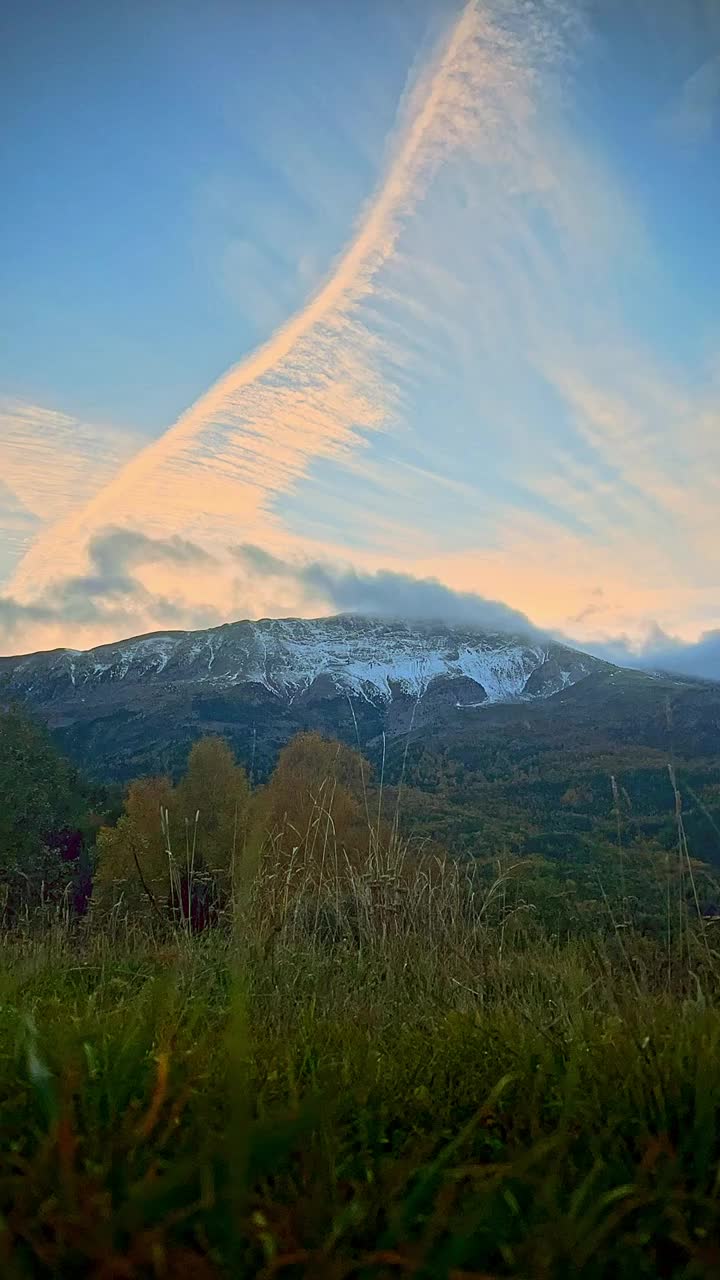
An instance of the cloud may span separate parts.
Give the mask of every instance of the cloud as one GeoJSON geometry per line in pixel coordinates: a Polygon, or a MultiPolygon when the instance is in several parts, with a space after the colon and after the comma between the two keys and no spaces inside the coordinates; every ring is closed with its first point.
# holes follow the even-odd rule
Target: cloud
{"type": "Polygon", "coordinates": [[[695,642],[688,642],[668,634],[656,624],[651,624],[643,641],[639,644],[625,635],[596,643],[589,642],[585,647],[591,652],[619,665],[649,670],[655,670],[716,681],[720,681],[720,629],[706,630],[695,642]]]}
{"type": "Polygon", "coordinates": [[[227,540],[229,528],[240,520],[246,536],[278,526],[274,508],[278,496],[291,491],[319,459],[344,459],[373,434],[396,422],[400,414],[398,389],[391,374],[405,359],[393,335],[373,324],[372,304],[380,298],[377,276],[395,254],[401,230],[427,192],[438,170],[458,153],[485,157],[513,187],[522,172],[526,191],[534,182],[548,183],[534,162],[533,124],[536,60],[553,55],[558,40],[542,20],[546,10],[556,16],[558,4],[533,6],[481,5],[470,0],[450,29],[441,50],[406,93],[386,173],[348,245],[325,283],[302,309],[277,330],[270,340],[222,376],[163,436],[132,459],[94,498],[37,540],[12,581],[12,591],[24,598],[50,580],[60,547],[67,561],[80,560],[89,537],[109,520],[116,524],[139,521],[159,537],[176,527],[216,544],[227,540]]]}
{"type": "MultiPolygon", "coordinates": [[[[213,578],[225,582],[226,598],[236,605],[235,616],[257,616],[257,612],[236,603],[257,598],[257,584],[292,606],[277,605],[277,615],[343,613],[479,628],[486,631],[520,635],[532,641],[554,639],[623,666],[720,680],[720,627],[707,630],[693,643],[667,633],[656,623],[649,624],[641,641],[623,634],[579,642],[572,632],[538,627],[525,613],[477,592],[454,589],[437,579],[384,569],[372,571],[328,561],[281,557],[251,542],[234,546],[222,557],[211,556],[205,549],[179,536],[159,540],[136,530],[109,528],[90,540],[88,572],[56,581],[29,604],[0,596],[0,636],[7,638],[59,624],[86,627],[94,624],[110,628],[109,638],[149,629],[141,624],[146,612],[163,620],[161,625],[194,628],[210,626],[227,619],[228,611],[150,590],[140,577],[148,566],[158,566],[163,576],[172,566],[186,573],[197,569],[211,591],[213,578]]],[[[605,592],[597,586],[589,591],[591,601],[573,623],[596,617],[605,592]]]]}
{"type": "Polygon", "coordinates": [[[141,445],[141,437],[135,433],[108,425],[89,423],[60,412],[20,400],[0,397],[0,471],[3,483],[26,509],[43,522],[59,520],[72,508],[87,501],[141,445]]]}
{"type": "Polygon", "coordinates": [[[228,614],[149,590],[139,575],[148,565],[200,570],[209,587],[214,576],[228,583],[228,565],[236,576],[241,569],[241,582],[235,576],[233,600],[253,598],[258,580],[276,582],[277,598],[292,598],[292,607],[276,610],[285,615],[302,611],[352,613],[417,621],[463,625],[539,638],[542,634],[523,613],[473,592],[456,591],[434,578],[415,578],[410,574],[384,570],[372,572],[328,562],[284,559],[252,543],[231,548],[227,556],[219,559],[188,540],[177,537],[157,539],[129,529],[107,529],[90,541],[88,572],[54,581],[32,602],[22,602],[8,596],[0,597],[0,634],[6,641],[31,626],[42,628],[52,624],[100,625],[125,632],[140,629],[144,610],[149,610],[166,625],[182,625],[193,628],[216,624],[228,614]]]}
{"type": "MultiPolygon", "coordinates": [[[[608,588],[603,610],[612,598],[629,615],[635,604],[639,635],[648,617],[661,616],[666,629],[674,630],[684,610],[686,625],[704,609],[707,626],[719,615],[715,586],[720,570],[720,544],[717,537],[717,476],[720,465],[719,407],[718,386],[700,376],[673,379],[644,353],[614,342],[591,352],[568,343],[562,365],[557,359],[538,362],[569,428],[567,443],[556,445],[553,470],[527,466],[520,473],[530,499],[536,494],[579,526],[563,553],[569,580],[577,563],[601,579],[608,588]]],[[[545,548],[559,546],[557,522],[550,513],[535,513],[537,543],[545,548]]]]}
{"type": "Polygon", "coordinates": [[[125,529],[110,529],[91,538],[88,549],[91,568],[90,574],[65,581],[64,588],[76,594],[99,596],[134,594],[138,589],[137,581],[130,571],[146,564],[162,564],[178,566],[198,565],[209,566],[216,562],[205,549],[176,535],[167,539],[152,538],[137,530],[125,529]]]}
{"type": "Polygon", "coordinates": [[[8,485],[0,478],[0,583],[6,578],[36,535],[41,522],[18,498],[8,485]]]}
{"type": "Polygon", "coordinates": [[[251,543],[234,548],[234,553],[247,571],[261,578],[276,577],[299,588],[307,603],[324,606],[334,612],[355,613],[417,621],[462,624],[500,632],[516,632],[537,637],[540,633],[524,614],[498,601],[487,599],[476,593],[454,591],[436,579],[419,579],[407,574],[389,571],[361,572],[354,568],[335,566],[327,563],[284,560],[251,543]]]}
{"type": "MultiPolygon", "coordinates": [[[[379,609],[409,582],[407,608],[455,609],[454,601],[507,600],[553,631],[568,630],[583,647],[599,636],[641,637],[647,618],[658,617],[667,635],[716,626],[715,589],[720,562],[717,533],[718,397],[701,368],[678,377],[671,359],[648,355],[641,342],[658,336],[644,314],[674,315],[675,285],[653,261],[647,230],[593,146],[592,131],[575,137],[576,120],[555,95],[569,86],[548,64],[575,48],[566,21],[583,7],[557,0],[483,0],[465,7],[435,57],[408,87],[379,187],[324,285],[266,343],[222,376],[157,442],[119,463],[97,433],[66,469],[64,448],[51,447],[35,462],[30,447],[47,434],[41,415],[16,436],[15,471],[32,461],[21,487],[33,509],[13,502],[13,557],[36,538],[7,591],[17,605],[46,600],[60,563],[76,583],[96,577],[112,584],[86,557],[106,526],[139,527],[160,543],[177,530],[219,559],[213,567],[167,560],[125,565],[133,611],[145,628],[167,622],[166,604],[198,625],[209,594],[223,617],[321,607],[379,609]],[[242,539],[293,565],[300,544],[316,578],[254,573],[249,591],[226,570],[226,547],[242,539]],[[600,580],[607,594],[589,599],[588,583],[600,580]],[[418,593],[417,579],[450,596],[418,593]],[[352,556],[354,570],[327,568],[352,556]]],[[[708,337],[683,323],[678,342],[699,352],[708,337]]],[[[688,83],[688,101],[697,103],[712,82],[712,70],[688,83]]],[[[285,248],[282,226],[269,234],[268,251],[285,248]]],[[[85,609],[101,600],[84,590],[85,609]]],[[[251,250],[241,247],[242,276],[251,250]]],[[[274,316],[290,294],[280,292],[274,316]]]]}
{"type": "Polygon", "coordinates": [[[219,620],[212,609],[196,607],[189,613],[183,603],[147,589],[138,576],[138,571],[151,565],[201,568],[205,571],[216,563],[206,550],[182,538],[156,539],[137,531],[125,529],[109,529],[91,539],[88,549],[89,571],[79,575],[62,577],[51,583],[39,597],[29,602],[20,601],[10,596],[0,596],[0,636],[7,640],[34,625],[41,628],[51,624],[75,624],[84,627],[94,623],[122,629],[136,624],[144,609],[150,608],[163,616],[165,626],[173,622],[194,625],[206,625],[219,620]]]}
{"type": "Polygon", "coordinates": [[[0,551],[0,582],[6,577],[43,527],[57,522],[90,499],[141,446],[141,438],[132,432],[106,425],[84,422],[72,416],[34,404],[7,397],[0,400],[0,526],[9,533],[0,551]]]}
{"type": "Polygon", "coordinates": [[[569,620],[571,624],[578,625],[587,621],[588,618],[595,616],[602,611],[602,606],[596,602],[592,602],[583,608],[569,620]]]}
{"type": "Polygon", "coordinates": [[[716,54],[705,61],[685,80],[681,92],[665,118],[664,123],[675,139],[687,144],[698,144],[709,140],[720,106],[720,54],[716,54]]]}

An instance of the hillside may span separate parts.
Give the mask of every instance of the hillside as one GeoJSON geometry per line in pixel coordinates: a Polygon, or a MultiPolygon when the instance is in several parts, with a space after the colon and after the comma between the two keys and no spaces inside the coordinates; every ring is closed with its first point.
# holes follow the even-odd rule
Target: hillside
{"type": "Polygon", "coordinates": [[[162,770],[176,775],[183,769],[191,744],[207,732],[224,735],[256,781],[267,777],[281,747],[300,730],[314,730],[357,746],[383,771],[386,788],[400,788],[400,809],[411,832],[474,856],[501,849],[574,862],[592,857],[598,840],[616,841],[619,817],[623,843],[649,839],[669,849],[676,839],[673,793],[667,765],[674,762],[682,790],[686,826],[696,855],[720,865],[720,685],[625,670],[552,642],[461,628],[399,623],[344,616],[329,619],[240,622],[209,630],[139,637],[85,652],[62,650],[0,661],[0,699],[23,703],[47,722],[57,743],[92,777],[119,781],[162,770]]]}
{"type": "Polygon", "coordinates": [[[0,697],[36,708],[68,753],[98,776],[124,778],[160,767],[174,770],[183,760],[191,741],[211,730],[228,735],[236,750],[262,774],[272,762],[279,746],[300,729],[316,729],[368,747],[384,733],[390,738],[442,724],[462,726],[478,712],[499,705],[531,705],[614,669],[594,658],[548,640],[484,632],[477,629],[392,622],[348,616],[323,619],[243,621],[199,632],[171,632],[134,638],[84,652],[62,650],[0,660],[0,697]]]}
{"type": "Polygon", "coordinates": [[[684,824],[694,855],[720,866],[720,685],[619,670],[593,674],[572,688],[533,705],[496,705],[462,725],[437,725],[430,736],[415,730],[409,739],[389,744],[385,774],[392,783],[403,779],[403,806],[412,809],[415,831],[476,856],[506,848],[520,855],[539,854],[567,862],[594,858],[598,839],[617,844],[619,830],[623,846],[648,839],[672,850],[677,841],[674,793],[668,766],[673,766],[682,797],[684,824]]]}

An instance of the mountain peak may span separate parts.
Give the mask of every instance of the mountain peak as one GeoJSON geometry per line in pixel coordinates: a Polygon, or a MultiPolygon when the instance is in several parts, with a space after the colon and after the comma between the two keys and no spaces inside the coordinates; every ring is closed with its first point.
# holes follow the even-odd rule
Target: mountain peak
{"type": "Polygon", "coordinates": [[[94,773],[127,778],[143,771],[174,768],[201,733],[214,732],[228,736],[243,758],[271,760],[274,752],[295,732],[309,728],[365,746],[382,737],[469,723],[503,704],[538,705],[594,676],[614,670],[609,664],[543,637],[504,634],[462,624],[398,621],[348,614],[314,619],[288,618],[233,621],[206,630],[154,632],[83,651],[64,650],[0,659],[0,702],[24,701],[44,717],[68,751],[94,773]]]}
{"type": "Polygon", "coordinates": [[[464,624],[394,620],[347,614],[313,619],[293,618],[242,620],[199,631],[158,631],[81,651],[67,649],[0,660],[0,678],[5,689],[25,696],[42,693],[42,699],[87,697],[110,685],[154,685],[171,682],[217,688],[259,685],[280,698],[306,693],[323,677],[326,697],[331,690],[372,700],[392,701],[393,690],[420,697],[438,680],[461,680],[476,686],[476,703],[549,696],[606,664],[545,638],[491,632],[464,624]]]}

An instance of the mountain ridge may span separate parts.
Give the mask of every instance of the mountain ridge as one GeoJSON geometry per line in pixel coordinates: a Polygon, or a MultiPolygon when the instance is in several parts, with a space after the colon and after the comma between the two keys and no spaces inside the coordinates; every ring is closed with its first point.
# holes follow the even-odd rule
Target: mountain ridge
{"type": "Polygon", "coordinates": [[[491,631],[462,624],[414,623],[344,614],[324,618],[243,620],[197,631],[160,630],[83,650],[59,649],[0,659],[0,678],[5,686],[30,696],[38,679],[59,694],[65,689],[92,688],[104,682],[129,679],[152,681],[167,673],[176,680],[217,685],[260,684],[279,696],[294,697],[324,677],[345,692],[391,700],[393,684],[421,696],[437,678],[463,679],[477,686],[478,702],[549,695],[607,664],[548,638],[491,631]]]}
{"type": "Polygon", "coordinates": [[[423,738],[438,745],[460,735],[476,743],[513,725],[520,736],[548,724],[553,737],[600,732],[606,738],[660,741],[667,698],[683,705],[678,713],[692,740],[706,749],[716,738],[715,695],[690,682],[626,670],[536,633],[510,634],[457,623],[395,621],[341,613],[327,618],[242,620],[199,631],[161,630],[84,650],[63,649],[0,659],[0,703],[19,702],[45,720],[61,747],[93,776],[122,780],[146,772],[178,772],[193,741],[206,732],[227,736],[240,758],[260,777],[268,771],[283,744],[298,731],[313,730],[379,754],[383,741],[423,738]]]}

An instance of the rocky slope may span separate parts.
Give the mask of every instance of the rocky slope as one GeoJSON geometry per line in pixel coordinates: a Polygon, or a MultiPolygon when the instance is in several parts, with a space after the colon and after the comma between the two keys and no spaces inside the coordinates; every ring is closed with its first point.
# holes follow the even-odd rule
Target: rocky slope
{"type": "Polygon", "coordinates": [[[255,686],[290,704],[299,697],[327,697],[339,693],[387,704],[399,693],[422,698],[437,681],[453,687],[458,706],[549,696],[606,665],[591,657],[561,645],[464,628],[415,625],[345,616],[316,620],[290,619],[236,622],[205,631],[156,633],[85,651],[60,650],[23,657],[0,659],[0,678],[6,691],[42,705],[115,702],[119,689],[124,700],[137,685],[149,690],[188,684],[214,690],[255,686]]]}
{"type": "Polygon", "coordinates": [[[125,697],[134,686],[162,688],[174,685],[195,685],[217,690],[256,685],[288,703],[302,696],[328,696],[336,692],[387,704],[398,691],[421,698],[436,681],[453,682],[459,706],[465,703],[463,689],[471,705],[522,698],[545,698],[607,665],[563,645],[459,627],[428,626],[344,616],[328,618],[266,618],[259,622],[234,622],[206,631],[168,631],[85,650],[59,649],[22,658],[0,658],[0,679],[9,691],[42,704],[111,700],[121,686],[125,697]]]}
{"type": "Polygon", "coordinates": [[[100,774],[123,777],[148,767],[174,768],[194,737],[209,730],[228,733],[243,756],[253,755],[260,770],[281,743],[300,728],[314,728],[368,744],[384,732],[389,736],[463,719],[496,704],[531,704],[554,696],[611,667],[590,656],[553,642],[527,637],[489,633],[465,627],[413,624],[347,616],[313,620],[289,619],[238,622],[199,632],[167,632],[134,638],[86,651],[61,650],[0,660],[0,700],[17,700],[36,708],[74,756],[100,774]]]}

